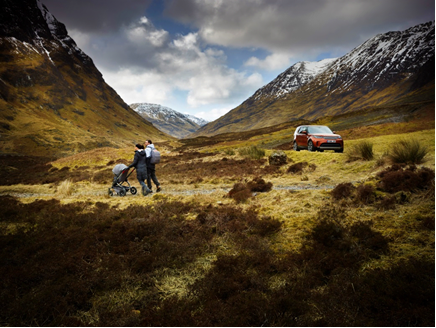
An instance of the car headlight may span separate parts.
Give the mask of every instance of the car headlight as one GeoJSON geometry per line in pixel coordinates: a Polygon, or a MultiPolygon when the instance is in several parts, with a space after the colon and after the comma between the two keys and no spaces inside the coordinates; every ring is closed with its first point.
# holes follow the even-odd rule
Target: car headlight
{"type": "Polygon", "coordinates": [[[313,138],[317,139],[321,139],[325,137],[319,136],[315,136],[314,134],[313,138]]]}

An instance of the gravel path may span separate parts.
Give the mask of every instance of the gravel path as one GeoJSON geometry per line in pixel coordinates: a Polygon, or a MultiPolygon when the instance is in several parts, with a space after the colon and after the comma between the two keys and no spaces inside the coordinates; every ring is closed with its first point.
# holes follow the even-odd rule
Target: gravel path
{"type": "MultiPolygon", "coordinates": [[[[213,188],[211,189],[197,189],[177,191],[175,190],[163,190],[160,194],[179,195],[184,195],[188,196],[193,195],[199,195],[210,194],[216,192],[229,192],[232,188],[213,188]]],[[[271,190],[291,190],[295,191],[304,190],[329,190],[334,188],[334,186],[327,185],[321,186],[320,185],[308,185],[282,185],[274,186],[271,190]]],[[[12,196],[19,198],[44,197],[52,197],[57,195],[54,193],[31,193],[9,192],[1,192],[0,196],[3,196],[7,195],[12,196]]],[[[72,195],[91,196],[107,196],[107,190],[102,190],[100,191],[95,191],[77,192],[72,195]]],[[[126,196],[132,196],[129,192],[126,196]]]]}

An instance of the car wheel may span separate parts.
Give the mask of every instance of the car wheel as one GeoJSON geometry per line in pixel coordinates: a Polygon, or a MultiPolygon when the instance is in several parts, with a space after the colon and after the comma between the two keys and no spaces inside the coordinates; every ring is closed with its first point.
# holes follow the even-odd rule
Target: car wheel
{"type": "Polygon", "coordinates": [[[300,150],[296,141],[294,141],[293,144],[293,150],[296,151],[300,151],[300,150]]]}
{"type": "Polygon", "coordinates": [[[336,153],[343,153],[343,149],[338,149],[340,150],[335,150],[336,153]]]}
{"type": "Polygon", "coordinates": [[[308,142],[308,150],[312,152],[316,150],[316,148],[314,146],[312,141],[310,139],[308,142]]]}

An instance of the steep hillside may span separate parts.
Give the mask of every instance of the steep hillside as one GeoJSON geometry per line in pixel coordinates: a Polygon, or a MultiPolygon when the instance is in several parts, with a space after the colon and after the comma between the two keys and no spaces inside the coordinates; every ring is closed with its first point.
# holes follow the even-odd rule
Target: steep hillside
{"type": "Polygon", "coordinates": [[[129,106],[160,130],[168,134],[177,138],[182,138],[198,130],[202,126],[203,126],[209,122],[191,115],[183,114],[172,109],[158,104],[142,103],[136,103],[129,106]]]}
{"type": "MultiPolygon", "coordinates": [[[[381,108],[412,105],[414,111],[419,107],[425,108],[434,103],[434,22],[428,22],[400,32],[391,32],[375,36],[344,56],[335,60],[326,60],[316,63],[303,62],[297,63],[261,89],[239,106],[217,120],[208,124],[190,136],[208,136],[235,131],[243,131],[270,126],[299,119],[314,120],[326,116],[332,116],[365,109],[381,108]]],[[[395,108],[391,114],[395,116],[395,108]]],[[[400,115],[407,117],[404,112],[400,115]]]]}
{"type": "Polygon", "coordinates": [[[64,25],[56,20],[39,0],[1,0],[2,8],[0,18],[0,153],[7,153],[40,155],[57,157],[97,147],[108,146],[122,146],[143,140],[148,137],[158,141],[171,139],[131,109],[105,81],[89,57],[80,50],[68,34],[64,25]]]}

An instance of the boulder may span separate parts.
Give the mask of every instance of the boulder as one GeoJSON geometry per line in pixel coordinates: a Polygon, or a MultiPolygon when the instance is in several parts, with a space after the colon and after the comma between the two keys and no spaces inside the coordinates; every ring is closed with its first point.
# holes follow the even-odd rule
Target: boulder
{"type": "Polygon", "coordinates": [[[269,158],[269,165],[280,166],[285,165],[287,162],[287,155],[282,151],[278,151],[280,152],[275,152],[270,155],[269,158]]]}

